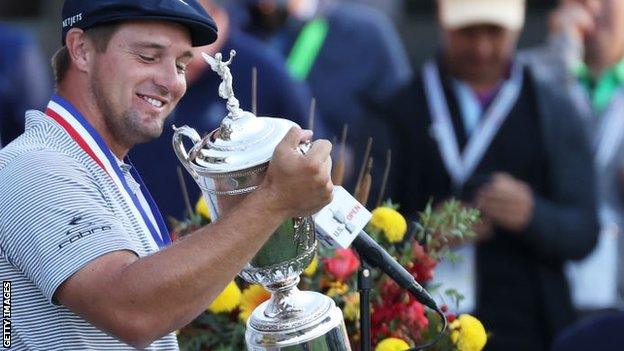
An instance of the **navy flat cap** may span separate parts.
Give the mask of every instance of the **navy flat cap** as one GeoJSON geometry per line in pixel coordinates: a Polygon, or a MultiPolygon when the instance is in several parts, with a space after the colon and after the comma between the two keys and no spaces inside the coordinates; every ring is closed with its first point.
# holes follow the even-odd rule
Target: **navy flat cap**
{"type": "Polygon", "coordinates": [[[186,26],[190,31],[193,46],[200,46],[209,44],[215,41],[217,37],[217,28],[215,22],[200,4],[195,0],[65,0],[62,11],[62,42],[65,46],[65,39],[68,31],[73,28],[87,29],[101,24],[132,20],[159,20],[175,22],[186,26]]]}

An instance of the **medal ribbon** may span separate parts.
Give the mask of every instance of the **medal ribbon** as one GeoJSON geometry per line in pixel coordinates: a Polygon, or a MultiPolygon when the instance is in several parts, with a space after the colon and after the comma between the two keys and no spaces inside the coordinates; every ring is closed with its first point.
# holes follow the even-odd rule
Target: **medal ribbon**
{"type": "Polygon", "coordinates": [[[139,223],[145,232],[150,234],[160,249],[171,243],[168,230],[157,206],[142,180],[133,166],[130,173],[141,185],[140,189],[148,204],[158,227],[156,228],[148,216],[136,195],[131,190],[116,159],[99,134],[87,120],[67,101],[58,95],[54,95],[48,105],[45,113],[59,124],[90,158],[108,174],[117,186],[135,216],[140,219],[139,223]]]}

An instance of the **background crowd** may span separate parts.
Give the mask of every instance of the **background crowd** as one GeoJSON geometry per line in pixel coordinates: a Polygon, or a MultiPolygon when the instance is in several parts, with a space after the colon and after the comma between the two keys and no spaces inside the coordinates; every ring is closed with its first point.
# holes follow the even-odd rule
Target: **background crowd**
{"type": "MultiPolygon", "coordinates": [[[[238,52],[232,67],[235,93],[245,110],[256,110],[258,115],[285,117],[307,127],[313,98],[317,101],[313,128],[316,136],[339,141],[347,125],[346,188],[354,186],[367,144],[372,137],[373,193],[378,195],[388,149],[393,155],[388,196],[400,204],[403,212],[412,218],[433,199],[434,203],[454,196],[483,212],[474,244],[456,248],[465,258],[462,264],[439,266],[437,279],[450,280],[462,287],[467,298],[462,308],[477,315],[492,334],[487,350],[565,350],[618,348],[616,327],[623,325],[624,279],[624,240],[620,240],[624,213],[624,0],[562,0],[556,1],[480,0],[400,1],[263,0],[201,1],[219,26],[219,40],[210,46],[197,48],[198,52],[238,52]],[[252,70],[257,69],[257,104],[252,106],[252,70]]],[[[0,3],[0,87],[0,148],[24,131],[24,110],[42,107],[53,91],[48,58],[58,46],[57,17],[62,0],[0,3]]],[[[168,125],[160,139],[134,148],[130,155],[165,217],[181,218],[185,207],[178,185],[177,162],[171,146],[172,129],[168,125]]],[[[187,73],[188,90],[168,121],[169,125],[189,125],[204,133],[214,130],[226,113],[224,101],[217,95],[219,79],[197,54],[187,73]]],[[[198,198],[201,194],[188,177],[190,197],[198,198]]]]}

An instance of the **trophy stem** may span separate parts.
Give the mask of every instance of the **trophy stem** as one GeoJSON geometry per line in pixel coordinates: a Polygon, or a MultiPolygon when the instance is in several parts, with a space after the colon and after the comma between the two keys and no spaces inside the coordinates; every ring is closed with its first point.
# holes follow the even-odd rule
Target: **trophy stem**
{"type": "Polygon", "coordinates": [[[300,276],[293,276],[283,281],[268,285],[266,287],[272,294],[267,307],[264,312],[265,316],[269,318],[287,319],[303,311],[301,309],[296,307],[296,295],[301,291],[296,287],[300,280],[300,276]]]}

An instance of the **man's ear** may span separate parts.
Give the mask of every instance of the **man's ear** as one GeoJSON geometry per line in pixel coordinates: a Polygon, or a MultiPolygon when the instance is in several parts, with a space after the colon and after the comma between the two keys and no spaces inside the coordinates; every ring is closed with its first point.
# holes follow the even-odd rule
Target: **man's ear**
{"type": "Polygon", "coordinates": [[[76,28],[72,28],[66,36],[66,45],[72,63],[80,72],[87,72],[89,68],[89,64],[93,57],[93,46],[82,29],[76,28]]]}

